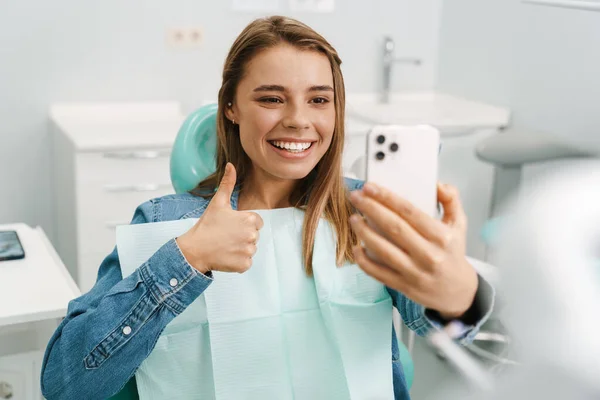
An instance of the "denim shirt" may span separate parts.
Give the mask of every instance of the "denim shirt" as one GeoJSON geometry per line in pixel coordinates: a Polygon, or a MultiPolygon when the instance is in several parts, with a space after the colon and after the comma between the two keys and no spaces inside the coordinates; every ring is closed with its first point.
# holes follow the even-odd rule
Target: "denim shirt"
{"type": "MultiPolygon", "coordinates": [[[[140,365],[150,354],[164,328],[202,294],[212,282],[212,278],[199,273],[188,264],[174,238],[160,248],[153,256],[130,275],[123,279],[116,247],[101,263],[95,285],[90,291],[71,301],[68,306],[67,314],[51,338],[45,353],[41,374],[41,388],[46,399],[80,400],[106,399],[119,392],[132,377],[140,365]]],[[[186,193],[156,198],[144,203],[136,209],[131,223],[136,224],[201,217],[208,204],[208,200],[186,193]]],[[[441,324],[422,307],[394,289],[388,289],[394,304],[408,328],[423,336],[431,329],[439,329],[441,324]]],[[[395,400],[410,399],[401,363],[395,333],[391,331],[392,341],[390,360],[392,364],[395,400]]],[[[488,309],[483,310],[480,320],[467,327],[459,340],[464,343],[470,342],[491,312],[491,301],[488,309]]],[[[348,190],[361,189],[363,182],[347,179],[348,190]]],[[[230,200],[233,208],[237,210],[237,191],[230,200]]],[[[493,289],[487,288],[487,296],[493,296],[493,289]]]]}

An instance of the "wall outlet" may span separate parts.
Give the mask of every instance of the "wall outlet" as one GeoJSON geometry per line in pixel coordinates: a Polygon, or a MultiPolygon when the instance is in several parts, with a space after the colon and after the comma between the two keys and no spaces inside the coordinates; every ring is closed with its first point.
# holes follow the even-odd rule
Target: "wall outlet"
{"type": "Polygon", "coordinates": [[[289,0],[289,4],[291,11],[296,12],[306,12],[325,13],[329,13],[334,11],[335,7],[335,0],[289,0]]]}
{"type": "Polygon", "coordinates": [[[200,47],[203,41],[204,37],[202,28],[198,27],[179,27],[167,29],[166,36],[166,43],[168,47],[179,49],[191,49],[200,47]]]}

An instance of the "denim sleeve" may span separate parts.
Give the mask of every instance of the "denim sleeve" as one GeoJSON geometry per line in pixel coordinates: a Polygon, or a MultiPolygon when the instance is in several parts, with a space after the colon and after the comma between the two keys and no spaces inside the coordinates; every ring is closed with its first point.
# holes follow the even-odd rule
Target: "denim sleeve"
{"type": "MultiPolygon", "coordinates": [[[[213,282],[210,278],[194,271],[186,261],[176,242],[173,238],[158,250],[149,260],[123,279],[116,247],[101,264],[95,286],[87,293],[71,301],[68,306],[67,314],[49,341],[44,357],[41,374],[41,388],[46,399],[106,399],[121,390],[145,358],[149,355],[166,325],[190,305],[213,282]]],[[[138,207],[133,217],[132,224],[152,222],[154,202],[147,202],[138,207]]]]}
{"type": "MultiPolygon", "coordinates": [[[[398,310],[406,326],[420,336],[425,336],[433,329],[441,330],[448,321],[444,321],[438,313],[432,310],[428,309],[409,299],[401,293],[391,288],[387,288],[393,300],[394,305],[398,310]]],[[[483,324],[488,320],[493,310],[495,294],[495,289],[480,275],[478,275],[478,286],[473,305],[468,312],[469,315],[468,320],[463,321],[459,319],[463,324],[463,330],[454,339],[463,344],[471,343],[483,324]]]]}

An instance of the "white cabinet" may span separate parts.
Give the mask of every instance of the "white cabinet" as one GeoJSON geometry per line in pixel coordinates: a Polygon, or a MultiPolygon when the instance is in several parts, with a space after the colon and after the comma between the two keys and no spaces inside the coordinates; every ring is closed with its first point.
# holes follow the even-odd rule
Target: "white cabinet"
{"type": "Polygon", "coordinates": [[[37,366],[41,365],[39,361],[43,355],[42,353],[30,353],[28,354],[22,354],[14,356],[9,356],[0,358],[0,400],[8,399],[15,400],[24,400],[41,399],[41,394],[39,384],[39,370],[36,370],[37,366]]]}
{"type": "Polygon", "coordinates": [[[55,210],[56,224],[55,241],[57,249],[82,292],[86,292],[94,285],[101,262],[115,248],[115,226],[129,223],[137,206],[150,199],[173,193],[169,172],[170,151],[184,117],[177,103],[148,103],[144,104],[57,104],[51,107],[51,119],[53,123],[55,210]]]}

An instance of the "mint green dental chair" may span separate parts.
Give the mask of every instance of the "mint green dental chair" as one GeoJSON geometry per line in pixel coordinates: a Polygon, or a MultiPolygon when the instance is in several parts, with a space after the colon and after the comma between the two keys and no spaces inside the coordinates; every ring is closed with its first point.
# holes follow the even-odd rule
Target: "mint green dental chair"
{"type": "MultiPolygon", "coordinates": [[[[210,104],[201,107],[187,117],[179,131],[172,149],[170,164],[170,174],[172,183],[176,193],[184,193],[192,189],[202,180],[216,170],[215,157],[217,140],[216,129],[217,104],[210,104]]],[[[414,363],[408,350],[400,340],[399,344],[400,361],[403,367],[407,386],[410,390],[414,377],[414,363]]],[[[139,399],[134,375],[120,392],[111,398],[111,400],[130,400],[139,399]]]]}

